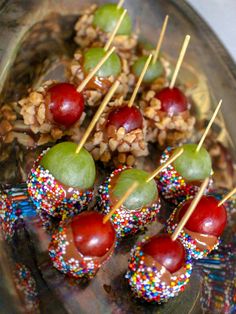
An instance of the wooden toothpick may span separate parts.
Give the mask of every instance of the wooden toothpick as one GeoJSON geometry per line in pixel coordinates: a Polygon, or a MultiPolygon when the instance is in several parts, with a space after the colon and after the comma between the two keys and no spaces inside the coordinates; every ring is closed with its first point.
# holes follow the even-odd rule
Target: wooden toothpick
{"type": "Polygon", "coordinates": [[[87,76],[81,83],[77,89],[78,92],[82,92],[82,91],[85,87],[87,84],[92,78],[100,68],[107,60],[110,56],[115,50],[117,48],[113,47],[112,47],[100,61],[96,66],[87,76]]]}
{"type": "Polygon", "coordinates": [[[152,58],[152,54],[150,54],[145,64],[141,74],[135,88],[133,93],[129,101],[128,106],[128,107],[132,107],[133,104],[137,94],[140,86],[145,75],[152,58]]]}
{"type": "Polygon", "coordinates": [[[110,37],[105,46],[104,49],[106,51],[108,50],[114,38],[115,37],[118,30],[127,12],[126,8],[120,17],[113,31],[110,36],[110,37]]]}
{"type": "Polygon", "coordinates": [[[156,177],[158,173],[159,173],[164,169],[170,164],[174,161],[183,153],[184,149],[182,148],[180,148],[177,152],[172,155],[167,161],[168,162],[166,162],[161,165],[155,170],[154,171],[149,177],[146,181],[147,182],[149,182],[156,177]]]}
{"type": "Polygon", "coordinates": [[[123,5],[125,0],[120,0],[117,5],[117,9],[120,9],[123,5]]]}
{"type": "Polygon", "coordinates": [[[230,198],[232,197],[230,196],[233,196],[236,192],[236,186],[233,190],[226,194],[222,200],[218,203],[218,208],[220,206],[230,198]]]}
{"type": "Polygon", "coordinates": [[[197,194],[193,200],[192,201],[189,207],[184,215],[180,221],[171,237],[173,241],[175,241],[187,222],[197,205],[201,198],[209,182],[209,177],[203,181],[203,182],[197,194]]]}
{"type": "Polygon", "coordinates": [[[176,80],[178,74],[183,61],[183,59],[185,55],[190,39],[191,38],[190,35],[187,35],[183,43],[177,62],[169,87],[170,88],[172,89],[174,87],[176,80]]]}
{"type": "Polygon", "coordinates": [[[169,18],[169,17],[167,14],[163,23],[159,39],[157,43],[156,49],[155,50],[155,54],[154,52],[152,63],[155,64],[158,58],[160,50],[165,34],[169,18]]]}
{"type": "Polygon", "coordinates": [[[100,116],[104,110],[106,106],[109,102],[115,92],[120,84],[119,81],[116,81],[112,86],[107,94],[103,100],[101,104],[93,118],[88,127],[85,133],[77,147],[76,152],[78,154],[84,145],[88,138],[91,132],[94,127],[100,116]]]}
{"type": "Polygon", "coordinates": [[[121,198],[114,206],[110,212],[103,218],[103,223],[106,223],[111,217],[120,206],[123,205],[123,204],[127,199],[134,191],[137,187],[139,182],[135,181],[126,192],[121,198]]]}
{"type": "Polygon", "coordinates": [[[202,136],[196,149],[196,152],[200,152],[198,151],[200,150],[207,135],[213,123],[220,108],[222,104],[222,100],[220,100],[218,105],[213,114],[211,119],[208,124],[206,129],[205,130],[203,135],[202,136]]]}

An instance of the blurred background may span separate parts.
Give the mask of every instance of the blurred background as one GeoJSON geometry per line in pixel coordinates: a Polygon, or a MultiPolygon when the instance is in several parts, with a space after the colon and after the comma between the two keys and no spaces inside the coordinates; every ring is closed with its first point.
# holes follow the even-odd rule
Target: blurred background
{"type": "Polygon", "coordinates": [[[187,0],[188,3],[192,5],[192,6],[198,13],[198,14],[202,16],[211,27],[220,39],[221,41],[229,52],[236,63],[236,0],[187,0]]]}

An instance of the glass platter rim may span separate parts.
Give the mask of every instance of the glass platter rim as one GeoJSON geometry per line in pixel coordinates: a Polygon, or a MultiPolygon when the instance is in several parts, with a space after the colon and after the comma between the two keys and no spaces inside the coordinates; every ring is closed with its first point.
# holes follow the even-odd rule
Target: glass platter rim
{"type": "MultiPolygon", "coordinates": [[[[234,61],[217,36],[202,18],[191,6],[191,5],[185,2],[186,1],[171,0],[171,1],[177,8],[177,10],[181,10],[185,16],[189,19],[190,17],[193,21],[194,19],[193,25],[197,23],[200,30],[206,34],[210,40],[210,45],[216,49],[219,56],[222,60],[222,65],[226,66],[231,75],[234,77],[234,85],[236,82],[236,70],[234,61]]],[[[0,17],[1,15],[4,3],[3,4],[0,9],[0,17]]],[[[6,0],[5,3],[7,2],[6,0]]]]}
{"type": "Polygon", "coordinates": [[[170,0],[178,9],[183,11],[184,15],[189,19],[194,20],[193,24],[198,26],[201,31],[204,32],[209,39],[210,40],[209,44],[216,49],[219,54],[218,56],[222,59],[223,63],[228,69],[231,74],[234,78],[236,84],[236,63],[233,59],[229,52],[214,31],[206,21],[191,5],[184,0],[170,0]],[[187,16],[186,13],[190,13],[187,16]]]}

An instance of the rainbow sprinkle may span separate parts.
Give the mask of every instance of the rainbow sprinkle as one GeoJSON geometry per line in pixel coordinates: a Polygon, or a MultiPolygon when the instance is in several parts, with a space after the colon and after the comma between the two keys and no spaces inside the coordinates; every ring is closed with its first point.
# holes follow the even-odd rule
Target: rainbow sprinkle
{"type": "Polygon", "coordinates": [[[16,286],[16,288],[23,294],[24,298],[24,302],[26,309],[27,313],[36,313],[34,314],[40,313],[39,306],[39,302],[38,295],[36,287],[36,283],[30,271],[25,265],[17,263],[16,265],[15,263],[14,278],[13,276],[16,286]]]}
{"type": "MultiPolygon", "coordinates": [[[[182,243],[186,250],[188,250],[189,253],[192,259],[200,259],[205,257],[213,250],[217,249],[220,243],[220,238],[218,238],[218,240],[216,244],[215,244],[213,248],[209,249],[202,250],[197,247],[197,243],[188,233],[187,234],[183,228],[178,237],[179,239],[182,243]]],[[[171,234],[173,233],[177,226],[176,219],[176,214],[181,207],[182,207],[184,202],[181,202],[175,209],[172,213],[167,221],[166,226],[167,224],[167,231],[170,235],[171,234]]],[[[188,197],[188,199],[190,198],[194,198],[192,197],[188,197]]]]}
{"type": "Polygon", "coordinates": [[[27,190],[25,184],[19,184],[14,187],[6,187],[0,194],[0,226],[3,232],[4,237],[8,242],[14,236],[15,232],[18,228],[24,227],[24,217],[33,217],[37,215],[34,209],[30,200],[28,200],[28,195],[27,190]]]}
{"type": "MultiPolygon", "coordinates": [[[[195,196],[199,189],[199,187],[190,184],[186,182],[182,176],[176,171],[172,165],[170,165],[158,174],[158,188],[160,193],[166,201],[168,201],[176,205],[185,200],[187,196],[195,196]]],[[[171,154],[169,153],[175,148],[167,147],[161,156],[160,161],[161,164],[165,163],[169,158],[171,154]]],[[[211,184],[209,182],[209,187],[211,184]]]]}
{"type": "Polygon", "coordinates": [[[144,254],[142,251],[142,245],[149,239],[146,237],[132,249],[128,267],[129,267],[128,271],[125,277],[127,278],[132,291],[137,298],[141,298],[148,302],[154,302],[158,303],[167,302],[168,299],[176,296],[180,292],[185,289],[185,285],[189,282],[189,278],[191,274],[192,270],[192,264],[191,260],[188,256],[184,267],[185,273],[178,276],[171,276],[171,281],[170,286],[160,280],[161,272],[155,266],[151,267],[147,267],[144,262],[144,254]]]}
{"type": "Polygon", "coordinates": [[[77,259],[72,258],[68,260],[65,260],[67,247],[69,243],[67,239],[67,231],[66,226],[60,225],[57,231],[52,235],[52,239],[49,246],[49,254],[55,268],[67,275],[78,278],[86,277],[90,279],[94,277],[97,271],[101,265],[95,263],[91,257],[83,257],[81,254],[81,261],[75,260],[77,259]]]}
{"type": "Polygon", "coordinates": [[[12,203],[8,197],[6,193],[1,193],[0,196],[0,225],[3,232],[5,239],[9,241],[13,236],[15,232],[15,225],[17,220],[20,219],[21,215],[21,211],[17,212],[17,213],[13,211],[12,203]]]}
{"type": "Polygon", "coordinates": [[[66,196],[66,192],[62,185],[56,181],[53,175],[51,175],[49,171],[43,168],[40,164],[40,160],[47,150],[45,150],[38,158],[35,163],[32,169],[27,182],[29,194],[38,211],[45,211],[48,215],[61,218],[62,220],[67,219],[76,215],[87,208],[88,204],[92,200],[93,196],[93,190],[91,189],[85,191],[81,191],[71,188],[72,195],[69,197],[66,196]]]}
{"type": "MultiPolygon", "coordinates": [[[[160,203],[158,200],[158,203],[154,203],[152,206],[139,209],[135,210],[130,210],[123,206],[122,206],[112,215],[111,220],[115,229],[117,234],[117,238],[121,238],[126,236],[130,234],[134,234],[138,231],[143,229],[146,225],[156,220],[157,219],[157,215],[160,209],[160,203]]],[[[130,168],[125,166],[115,169],[111,174],[98,189],[98,195],[97,197],[98,207],[104,214],[108,214],[112,208],[112,205],[110,201],[110,196],[109,191],[110,187],[110,182],[113,177],[117,175],[124,170],[130,168]]]]}

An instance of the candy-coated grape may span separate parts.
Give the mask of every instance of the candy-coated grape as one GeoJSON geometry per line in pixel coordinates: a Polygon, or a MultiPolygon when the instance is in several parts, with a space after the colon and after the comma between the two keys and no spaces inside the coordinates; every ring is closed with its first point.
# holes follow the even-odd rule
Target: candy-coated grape
{"type": "MultiPolygon", "coordinates": [[[[93,21],[93,25],[97,27],[98,27],[105,32],[110,33],[113,31],[120,17],[124,11],[124,9],[122,8],[117,9],[117,4],[113,4],[109,3],[101,6],[96,10],[93,21]]],[[[117,32],[117,35],[130,35],[132,30],[132,24],[130,16],[129,16],[127,12],[117,32]]]]}
{"type": "Polygon", "coordinates": [[[186,97],[181,91],[181,90],[175,87],[171,89],[168,86],[160,91],[154,96],[161,101],[161,110],[167,113],[172,116],[188,110],[188,101],[186,97]]]}
{"type": "Polygon", "coordinates": [[[54,85],[47,90],[46,97],[46,102],[50,111],[52,115],[53,121],[57,123],[66,127],[69,127],[79,120],[84,110],[84,98],[82,94],[77,91],[74,85],[67,83],[59,83],[54,85]]]}
{"type": "MultiPolygon", "coordinates": [[[[154,81],[156,79],[163,74],[164,70],[164,69],[160,61],[158,59],[154,64],[151,62],[144,76],[143,81],[145,83],[150,83],[154,81]]],[[[142,71],[144,67],[147,60],[148,56],[143,56],[138,59],[137,59],[132,68],[133,71],[136,77],[140,77],[142,71]]]]}
{"type": "Polygon", "coordinates": [[[56,179],[56,180],[65,185],[70,187],[74,187],[80,189],[87,189],[92,187],[94,183],[95,179],[96,172],[94,160],[89,152],[82,148],[78,155],[76,151],[77,144],[70,142],[64,142],[57,144],[51,148],[44,154],[40,163],[43,167],[49,171],[56,179]]]}
{"type": "Polygon", "coordinates": [[[185,250],[183,246],[179,240],[173,241],[169,235],[165,234],[160,234],[150,238],[142,247],[142,251],[147,255],[151,256],[153,259],[172,273],[178,271],[184,264],[186,259],[186,255],[185,250]]]}
{"type": "Polygon", "coordinates": [[[111,125],[115,126],[116,130],[117,130],[121,127],[125,128],[126,132],[130,132],[138,128],[142,128],[143,123],[143,119],[142,115],[140,111],[137,107],[134,106],[130,107],[126,106],[122,106],[110,112],[107,122],[107,127],[111,125]]]}
{"type": "Polygon", "coordinates": [[[147,183],[146,181],[149,176],[147,172],[137,169],[128,169],[121,172],[115,186],[112,191],[112,194],[119,200],[125,193],[133,183],[135,180],[140,184],[135,191],[128,197],[124,204],[128,209],[132,210],[152,205],[158,198],[157,186],[154,179],[147,183]]]}
{"type": "MultiPolygon", "coordinates": [[[[205,148],[203,147],[198,151],[200,152],[196,152],[197,145],[195,144],[184,144],[182,147],[184,148],[184,152],[173,162],[173,165],[175,169],[185,180],[190,181],[199,181],[203,180],[210,175],[212,167],[211,158],[209,154],[205,148]]],[[[174,152],[176,152],[177,148],[174,152]]]]}
{"type": "Polygon", "coordinates": [[[102,257],[111,249],[115,242],[116,237],[114,229],[110,221],[103,223],[104,216],[100,213],[93,211],[88,211],[80,214],[72,220],[71,224],[74,240],[75,245],[80,253],[85,256],[91,256],[102,257]]]}
{"type": "MultiPolygon", "coordinates": [[[[227,219],[227,214],[224,205],[218,206],[219,201],[212,196],[203,196],[192,214],[188,220],[185,226],[188,230],[202,234],[210,235],[218,237],[222,234],[226,225],[227,219]]],[[[192,200],[189,200],[184,203],[179,212],[178,216],[179,220],[181,219],[190,205],[192,200]]]]}
{"type": "MultiPolygon", "coordinates": [[[[99,77],[117,76],[121,71],[121,62],[119,57],[116,53],[112,53],[110,57],[108,59],[100,68],[97,72],[96,75],[99,77]]],[[[84,62],[83,66],[86,73],[88,73],[97,66],[101,59],[105,56],[106,52],[103,48],[89,48],[84,54],[84,62]]]]}

